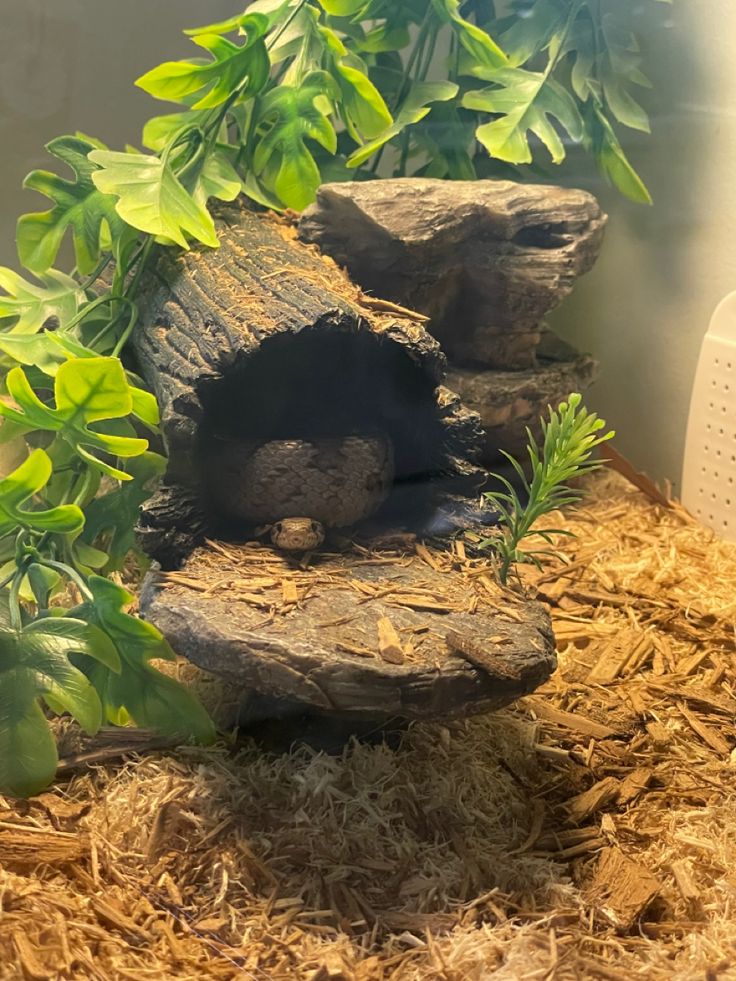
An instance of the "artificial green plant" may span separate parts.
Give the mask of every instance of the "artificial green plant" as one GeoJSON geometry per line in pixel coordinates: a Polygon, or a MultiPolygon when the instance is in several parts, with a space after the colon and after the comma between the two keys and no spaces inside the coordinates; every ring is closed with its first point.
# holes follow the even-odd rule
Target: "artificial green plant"
{"type": "Polygon", "coordinates": [[[114,581],[134,544],[133,529],[139,507],[165,468],[165,459],[148,445],[159,424],[156,400],[120,359],[138,319],[138,289],[155,249],[219,245],[208,202],[246,196],[259,205],[281,210],[308,206],[322,181],[409,174],[461,179],[523,169],[545,154],[559,164],[573,143],[592,153],[604,175],[635,201],[650,199],[619,142],[618,127],[647,130],[647,117],[633,93],[645,84],[634,34],[635,0],[517,0],[503,13],[489,0],[259,0],[228,20],[186,32],[198,50],[192,59],[165,62],[138,79],[139,87],[177,109],[153,118],[144,126],[141,149],[112,150],[84,134],[63,135],[46,145],[57,166],[69,173],[34,170],[24,185],[50,199],[50,209],[21,216],[17,229],[18,256],[25,275],[0,267],[1,441],[28,447],[28,458],[0,483],[0,791],[30,793],[53,776],[55,752],[42,709],[71,712],[89,732],[104,722],[131,722],[199,739],[211,738],[212,728],[194,698],[149,663],[172,655],[159,632],[125,612],[132,597],[114,581]],[[73,248],[73,268],[67,272],[54,268],[63,244],[73,248]]]}
{"type": "Polygon", "coordinates": [[[509,453],[503,453],[515,471],[517,487],[504,474],[495,473],[490,475],[501,487],[484,493],[485,500],[498,513],[499,525],[490,536],[479,542],[479,547],[495,554],[499,564],[498,578],[505,586],[511,572],[518,564],[540,564],[541,557],[558,554],[553,550],[554,536],[572,534],[564,528],[537,527],[542,517],[579,502],[583,496],[580,491],[570,486],[570,482],[596,471],[603,464],[594,454],[596,449],[615,435],[613,431],[604,432],[605,422],[582,405],[582,397],[574,392],[555,409],[550,406],[548,418],[541,420],[542,438],[540,444],[528,428],[527,452],[529,459],[527,469],[509,453]],[[541,540],[543,547],[529,548],[529,539],[541,540]]]}

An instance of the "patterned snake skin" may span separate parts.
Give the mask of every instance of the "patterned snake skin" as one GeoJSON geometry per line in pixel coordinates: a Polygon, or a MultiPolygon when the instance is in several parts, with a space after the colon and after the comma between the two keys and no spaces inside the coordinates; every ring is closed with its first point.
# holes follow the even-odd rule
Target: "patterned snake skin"
{"type": "Polygon", "coordinates": [[[256,524],[277,522],[285,518],[310,518],[328,527],[341,528],[351,526],[375,512],[388,496],[394,477],[393,449],[389,438],[379,435],[352,436],[307,440],[276,440],[260,444],[250,441],[214,439],[208,449],[207,467],[210,474],[210,495],[212,502],[223,514],[256,524]]]}

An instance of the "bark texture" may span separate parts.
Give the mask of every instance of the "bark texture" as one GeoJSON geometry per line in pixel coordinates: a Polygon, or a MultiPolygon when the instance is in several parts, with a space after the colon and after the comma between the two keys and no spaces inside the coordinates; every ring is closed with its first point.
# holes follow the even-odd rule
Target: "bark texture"
{"type": "Polygon", "coordinates": [[[141,295],[142,321],[133,341],[141,373],[157,395],[170,464],[161,491],[146,507],[141,519],[142,538],[148,553],[168,566],[180,561],[215,525],[212,486],[220,478],[207,455],[216,440],[259,441],[340,437],[376,428],[393,442],[397,482],[427,483],[416,495],[431,497],[433,475],[452,480],[452,494],[472,497],[483,476],[476,463],[483,437],[477,419],[441,388],[446,362],[437,342],[427,331],[421,317],[366,298],[334,261],[298,240],[290,223],[270,215],[257,214],[240,202],[219,208],[217,218],[221,249],[162,254],[141,295]]]}
{"type": "Polygon", "coordinates": [[[315,204],[304,213],[299,224],[300,235],[342,264],[361,287],[429,316],[430,328],[453,363],[505,369],[531,369],[544,316],[570,293],[576,279],[591,268],[599,253],[606,218],[593,196],[581,190],[500,181],[450,182],[441,180],[408,178],[324,185],[315,204]]]}
{"type": "Polygon", "coordinates": [[[278,571],[279,558],[265,547],[202,547],[193,552],[179,573],[149,573],[141,598],[141,609],[177,649],[203,669],[223,679],[234,690],[282,701],[290,707],[359,719],[419,718],[463,716],[498,708],[539,687],[556,667],[555,650],[548,613],[541,605],[499,594],[497,603],[469,602],[475,587],[458,572],[437,572],[415,557],[398,560],[375,554],[366,562],[365,552],[321,556],[312,569],[296,575],[293,571],[278,571]]]}
{"type": "Polygon", "coordinates": [[[593,383],[598,373],[598,364],[592,357],[577,352],[550,334],[545,340],[538,356],[536,367],[522,371],[511,371],[452,367],[448,373],[447,381],[458,394],[468,409],[479,414],[485,434],[483,460],[490,464],[499,457],[502,450],[517,456],[525,457],[528,427],[537,440],[541,435],[541,417],[547,416],[548,406],[555,407],[572,392],[583,392],[593,383]]]}

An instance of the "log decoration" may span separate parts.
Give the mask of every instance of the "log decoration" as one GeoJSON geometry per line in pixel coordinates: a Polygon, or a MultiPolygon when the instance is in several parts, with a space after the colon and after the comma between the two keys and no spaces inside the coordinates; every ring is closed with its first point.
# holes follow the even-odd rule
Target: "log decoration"
{"type": "Polygon", "coordinates": [[[547,611],[541,604],[503,594],[488,578],[459,571],[442,551],[421,554],[389,549],[320,554],[308,568],[299,568],[289,558],[264,545],[212,542],[193,551],[180,570],[148,575],[141,600],[141,607],[175,647],[201,668],[222,678],[228,690],[244,692],[240,725],[252,724],[260,715],[325,714],[355,721],[467,716],[497,708],[535,690],[555,668],[554,641],[547,611]],[[430,555],[436,569],[424,560],[430,555]]]}
{"type": "MultiPolygon", "coordinates": [[[[140,541],[155,563],[144,582],[140,609],[180,653],[246,697],[250,706],[243,721],[290,707],[357,720],[466,715],[500,706],[539,687],[555,667],[555,653],[548,615],[542,606],[521,600],[510,607],[492,580],[490,565],[470,577],[446,549],[433,556],[412,534],[428,526],[435,530],[459,508],[473,506],[485,474],[476,463],[483,437],[477,416],[443,385],[446,361],[424,318],[392,302],[367,298],[334,261],[298,239],[291,223],[236,203],[218,210],[219,250],[162,256],[143,289],[141,326],[134,341],[139,370],[158,397],[169,463],[164,482],[140,515],[140,541]],[[279,539],[287,519],[317,519],[340,527],[379,508],[350,538],[314,534],[315,555],[301,560],[258,540],[258,522],[274,520],[279,539]],[[380,538],[398,525],[403,552],[381,547],[380,538]]],[[[302,520],[307,542],[313,529],[302,520]]]]}
{"type": "Polygon", "coordinates": [[[275,216],[256,214],[240,203],[220,208],[218,221],[221,249],[163,256],[144,288],[141,302],[142,324],[133,341],[140,371],[158,397],[169,464],[163,486],[141,513],[140,532],[143,547],[166,567],[176,565],[208,533],[217,532],[228,509],[222,506],[232,485],[239,450],[245,467],[253,454],[242,449],[269,442],[320,441],[310,473],[319,482],[328,442],[356,434],[363,439],[364,453],[352,455],[365,461],[369,440],[390,439],[392,487],[385,513],[410,505],[417,518],[455,499],[472,500],[484,476],[476,463],[483,437],[476,417],[442,386],[446,360],[420,317],[362,303],[362,293],[333,261],[298,240],[291,225],[275,216]]]}
{"type": "Polygon", "coordinates": [[[299,222],[300,236],[337,260],[364,289],[417,310],[428,317],[427,328],[438,339],[451,364],[450,383],[467,406],[480,414],[486,435],[482,459],[490,464],[502,449],[516,454],[525,444],[527,424],[539,435],[539,416],[573,391],[584,391],[598,375],[596,361],[556,341],[544,319],[570,293],[578,277],[590,270],[598,256],[607,219],[593,196],[580,190],[500,181],[449,182],[441,180],[409,178],[323,186],[299,222]]]}

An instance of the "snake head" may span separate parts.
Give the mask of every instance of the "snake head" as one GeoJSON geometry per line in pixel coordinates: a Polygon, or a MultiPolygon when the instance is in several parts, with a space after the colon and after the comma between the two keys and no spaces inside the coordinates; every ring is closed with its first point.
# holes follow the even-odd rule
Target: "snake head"
{"type": "Polygon", "coordinates": [[[318,548],[325,540],[325,530],[321,522],[308,518],[292,518],[283,518],[271,527],[271,540],[276,547],[285,551],[306,552],[318,548]]]}

